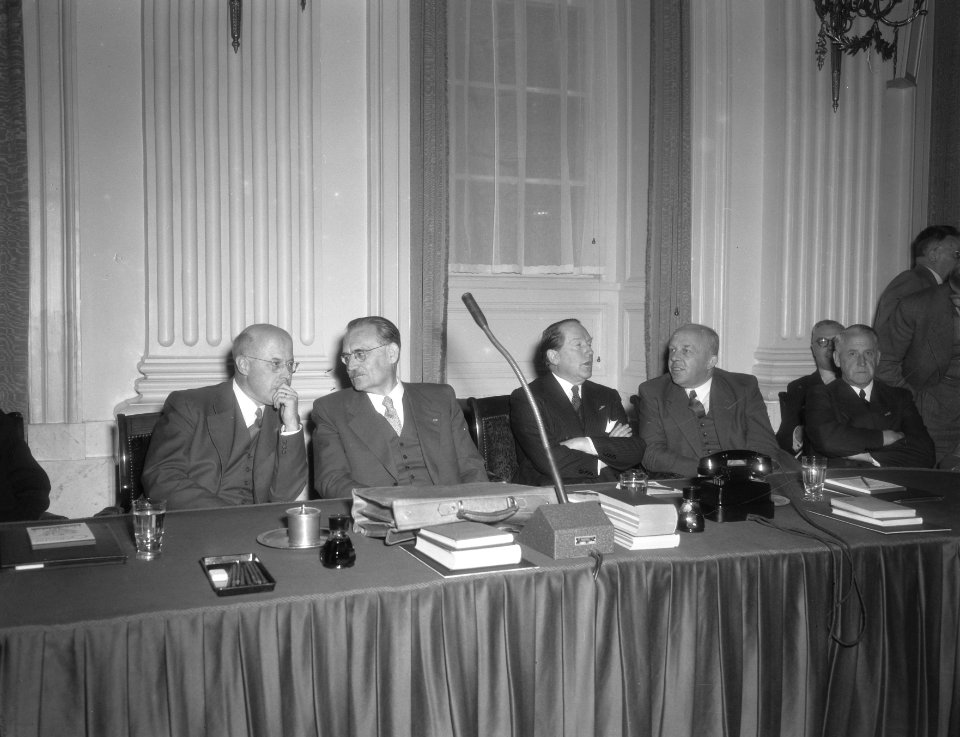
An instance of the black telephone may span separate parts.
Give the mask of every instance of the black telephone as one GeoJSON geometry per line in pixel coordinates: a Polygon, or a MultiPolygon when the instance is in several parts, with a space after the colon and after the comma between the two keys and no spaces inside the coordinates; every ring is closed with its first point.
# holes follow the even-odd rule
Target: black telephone
{"type": "Polygon", "coordinates": [[[706,518],[722,522],[744,520],[748,514],[755,514],[768,518],[774,517],[774,506],[770,497],[770,486],[762,479],[772,471],[772,461],[769,456],[749,450],[736,449],[723,451],[701,458],[698,465],[698,482],[706,518]]]}

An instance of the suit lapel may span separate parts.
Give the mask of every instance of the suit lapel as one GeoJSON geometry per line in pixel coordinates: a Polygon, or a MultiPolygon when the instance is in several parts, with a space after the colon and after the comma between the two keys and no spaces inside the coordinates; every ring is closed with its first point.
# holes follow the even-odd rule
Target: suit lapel
{"type": "Polygon", "coordinates": [[[689,397],[684,389],[675,384],[671,380],[668,384],[665,403],[667,413],[675,423],[693,453],[699,457],[700,446],[696,419],[689,408],[689,397]]]}
{"type": "MultiPolygon", "coordinates": [[[[566,437],[578,437],[584,434],[584,430],[569,398],[553,374],[550,373],[542,377],[543,403],[547,408],[553,408],[548,412],[560,421],[562,434],[566,437]]],[[[581,409],[584,409],[584,397],[581,391],[581,409]]]]}
{"type": "Polygon", "coordinates": [[[711,407],[709,413],[715,424],[717,432],[719,438],[733,439],[738,436],[735,420],[737,414],[733,409],[739,401],[725,379],[716,370],[713,375],[713,381],[711,387],[710,403],[711,407]]]}
{"type": "MultiPolygon", "coordinates": [[[[355,392],[350,398],[348,409],[350,416],[348,423],[358,440],[363,443],[378,460],[386,471],[396,480],[396,472],[389,448],[389,437],[386,433],[393,432],[383,418],[373,407],[368,395],[363,392],[355,392]]],[[[404,411],[406,417],[406,404],[404,404],[404,411]]]]}
{"type": "Polygon", "coordinates": [[[233,393],[232,382],[227,381],[219,386],[216,395],[211,403],[209,413],[207,417],[207,426],[211,441],[219,455],[221,468],[225,468],[229,461],[233,446],[235,429],[235,423],[239,414],[239,406],[233,393]]]}
{"type": "Polygon", "coordinates": [[[434,460],[437,454],[428,451],[441,447],[440,430],[440,420],[439,409],[431,402],[428,394],[420,393],[416,388],[409,384],[405,384],[403,402],[405,422],[412,422],[420,442],[421,450],[428,473],[433,483],[437,484],[440,477],[440,471],[434,460]]]}
{"type": "Polygon", "coordinates": [[[586,380],[581,386],[582,406],[585,435],[589,437],[607,434],[606,426],[611,414],[611,408],[607,406],[596,385],[586,380]]]}

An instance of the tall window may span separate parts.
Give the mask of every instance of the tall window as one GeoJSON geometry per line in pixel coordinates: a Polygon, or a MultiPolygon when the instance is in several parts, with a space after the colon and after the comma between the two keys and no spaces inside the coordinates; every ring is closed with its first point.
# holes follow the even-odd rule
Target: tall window
{"type": "Polygon", "coordinates": [[[587,274],[600,273],[600,260],[592,231],[596,220],[594,149],[602,135],[590,136],[588,123],[595,103],[589,95],[592,64],[588,46],[592,33],[592,7],[603,4],[597,0],[448,0],[451,218],[450,271],[456,273],[587,274]]]}

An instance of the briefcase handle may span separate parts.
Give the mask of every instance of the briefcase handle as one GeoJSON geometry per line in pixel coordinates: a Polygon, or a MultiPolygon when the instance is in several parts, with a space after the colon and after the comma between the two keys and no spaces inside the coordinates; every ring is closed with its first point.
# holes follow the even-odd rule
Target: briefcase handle
{"type": "Polygon", "coordinates": [[[514,496],[506,496],[507,507],[503,509],[487,512],[464,509],[462,500],[458,501],[457,508],[456,517],[461,520],[465,520],[486,523],[503,521],[513,516],[520,510],[520,506],[514,496]]]}

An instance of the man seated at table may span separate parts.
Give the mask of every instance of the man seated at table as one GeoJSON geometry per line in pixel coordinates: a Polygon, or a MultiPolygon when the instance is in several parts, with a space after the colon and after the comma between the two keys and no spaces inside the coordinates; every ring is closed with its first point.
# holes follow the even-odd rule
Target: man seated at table
{"type": "Polygon", "coordinates": [[[844,330],[835,340],[834,359],[840,368],[842,380],[823,386],[814,386],[808,394],[806,431],[814,452],[828,457],[828,466],[875,466],[932,467],[935,461],[934,445],[908,390],[890,386],[874,378],[880,356],[877,333],[866,325],[853,325],[844,330]]]}
{"type": "Polygon", "coordinates": [[[449,385],[400,382],[397,375],[401,346],[400,332],[395,325],[384,317],[370,316],[355,319],[348,323],[341,358],[353,386],[319,398],[314,403],[312,417],[315,427],[313,435],[315,486],[320,496],[326,498],[349,497],[356,487],[451,485],[488,480],[483,461],[471,438],[453,389],[449,385]]]}
{"type": "Polygon", "coordinates": [[[255,324],[244,329],[233,342],[234,379],[212,386],[170,393],[150,441],[142,476],[145,493],[156,499],[167,499],[169,509],[196,508],[292,500],[298,496],[307,484],[307,463],[304,437],[298,410],[298,396],[290,382],[298,364],[293,359],[293,342],[288,332],[270,324],[255,324]]]}
{"type": "Polygon", "coordinates": [[[821,320],[814,325],[811,335],[811,350],[817,370],[792,381],[787,386],[785,399],[781,404],[781,423],[776,435],[780,447],[796,455],[802,451],[804,443],[803,431],[807,391],[813,386],[829,384],[836,378],[839,372],[833,361],[833,339],[844,329],[843,325],[833,320],[821,320]]]}
{"type": "MultiPolygon", "coordinates": [[[[642,444],[630,428],[619,392],[591,381],[594,355],[591,336],[577,319],[567,319],[548,326],[541,337],[537,355],[549,372],[529,383],[529,387],[540,411],[559,474],[565,483],[587,483],[616,480],[620,471],[638,466],[642,457],[642,444]]],[[[510,402],[511,428],[522,451],[518,477],[519,484],[552,485],[553,478],[534,415],[523,388],[513,391],[510,402]]]]}
{"type": "Polygon", "coordinates": [[[723,450],[745,449],[769,456],[781,469],[796,470],[800,468],[793,456],[778,446],[756,378],[751,375],[728,372],[718,368],[719,336],[711,328],[696,324],[687,324],[677,329],[671,336],[668,346],[668,373],[639,385],[640,406],[638,413],[640,436],[645,444],[643,464],[648,471],[674,473],[686,477],[696,477],[699,459],[723,450]]]}
{"type": "Polygon", "coordinates": [[[39,520],[49,505],[50,482],[46,473],[33,456],[13,416],[0,411],[0,522],[39,520]]]}

